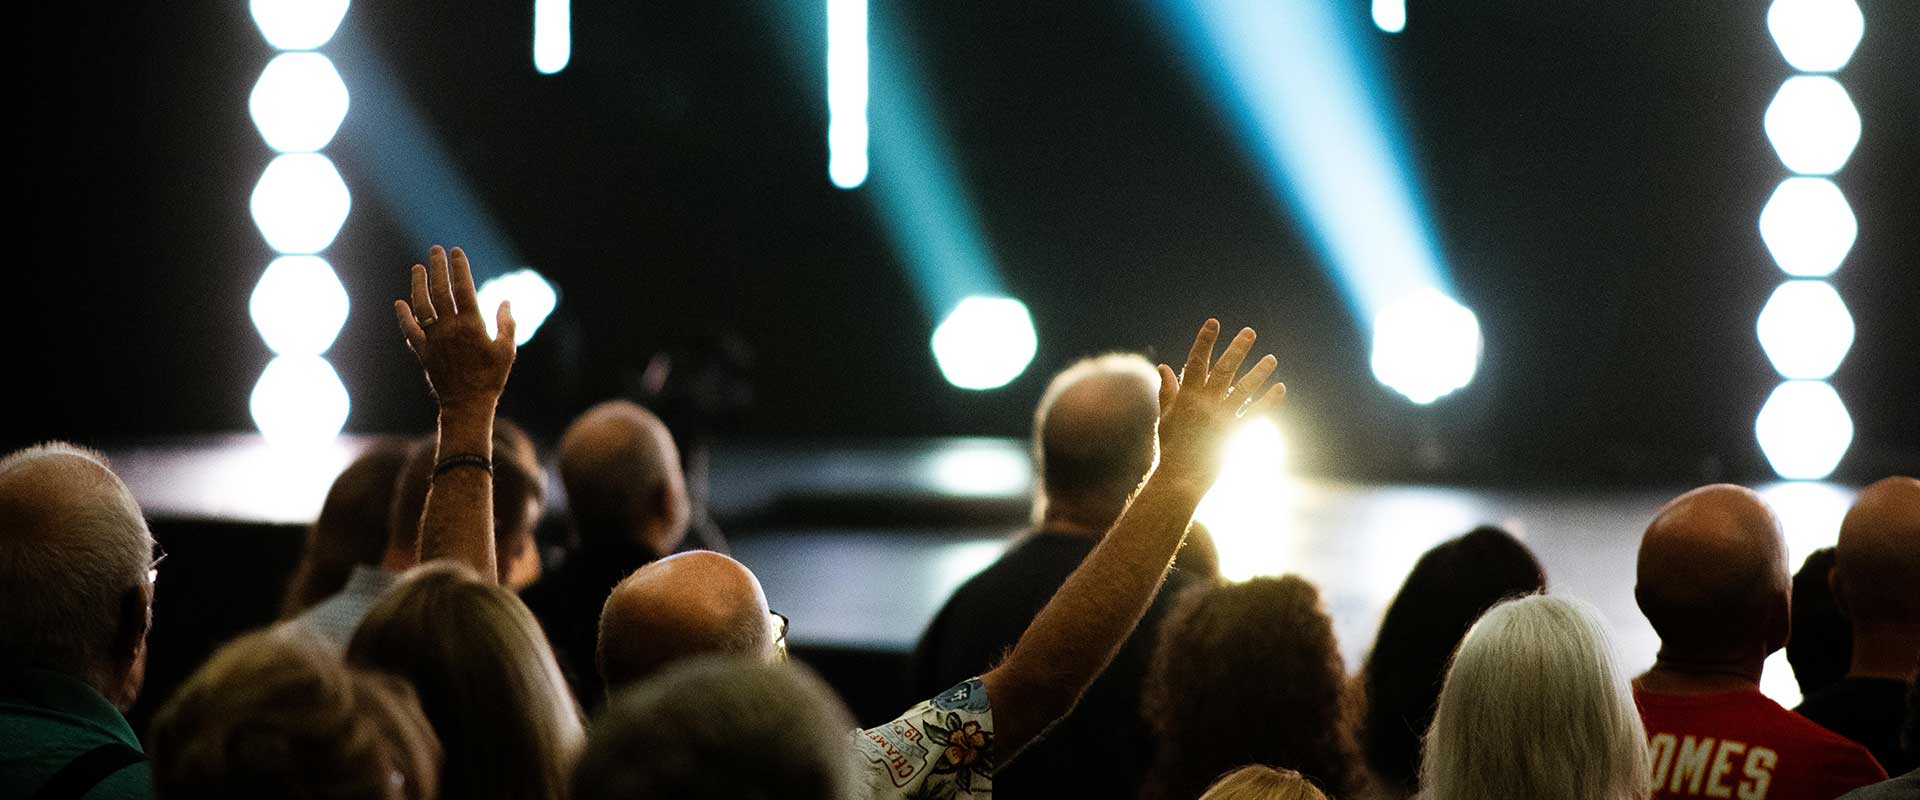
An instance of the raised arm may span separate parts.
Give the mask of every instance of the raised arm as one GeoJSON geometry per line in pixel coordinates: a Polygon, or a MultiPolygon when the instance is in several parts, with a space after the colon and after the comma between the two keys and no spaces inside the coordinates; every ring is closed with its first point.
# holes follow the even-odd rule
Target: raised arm
{"type": "Polygon", "coordinates": [[[491,458],[493,418],[515,357],[514,322],[507,302],[497,308],[498,336],[490,341],[482,321],[470,265],[463,251],[456,246],[450,254],[437,245],[432,248],[427,266],[415,264],[411,272],[411,303],[396,300],[395,309],[404,336],[422,366],[438,410],[436,465],[420,525],[419,556],[422,562],[445,558],[465,563],[486,580],[497,580],[493,527],[491,458]]]}
{"type": "Polygon", "coordinates": [[[1218,475],[1222,442],[1243,411],[1248,415],[1268,413],[1285,398],[1285,386],[1277,384],[1260,396],[1277,363],[1271,355],[1263,357],[1236,385],[1234,376],[1256,339],[1252,329],[1242,329],[1216,363],[1210,363],[1220,324],[1209,319],[1199,332],[1180,377],[1163,364],[1157,464],[1113,527],[1034,619],[1005,661],[982,677],[992,709],[995,735],[992,757],[996,764],[1004,764],[1055,720],[1069,712],[1090,683],[1104,670],[1147,610],[1182,540],[1197,504],[1218,475]]]}

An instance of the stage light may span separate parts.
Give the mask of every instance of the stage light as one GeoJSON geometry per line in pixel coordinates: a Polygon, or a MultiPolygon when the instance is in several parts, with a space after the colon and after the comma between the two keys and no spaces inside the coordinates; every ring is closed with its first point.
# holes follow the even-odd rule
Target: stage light
{"type": "Polygon", "coordinates": [[[249,98],[249,114],[269,146],[282,153],[318,151],[330,142],[348,110],[349,95],[332,63],[326,56],[311,51],[278,54],[267,66],[256,83],[249,98]]]}
{"type": "Polygon", "coordinates": [[[250,205],[254,221],[269,244],[282,254],[308,254],[320,252],[331,243],[343,224],[351,206],[350,196],[339,174],[329,159],[319,153],[281,154],[269,164],[252,193],[250,205]]]}
{"type": "Polygon", "coordinates": [[[1003,297],[970,296],[960,302],[933,333],[931,343],[938,367],[945,378],[956,387],[973,390],[995,389],[1007,384],[1023,373],[1037,351],[1037,338],[1027,309],[1019,300],[1003,297]]]}
{"type": "Polygon", "coordinates": [[[340,432],[349,412],[348,394],[332,367],[320,356],[282,355],[272,359],[251,393],[250,410],[256,425],[268,442],[277,447],[309,447],[327,444],[340,432]]]}
{"type": "Polygon", "coordinates": [[[1789,78],[1782,86],[1764,114],[1764,128],[1768,138],[1783,162],[1790,170],[1802,174],[1832,174],[1844,165],[1859,139],[1861,130],[1860,118],[1844,88],[1830,77],[1801,75],[1789,78]]]}
{"type": "Polygon", "coordinates": [[[1482,341],[1478,320],[1470,310],[1435,290],[1427,289],[1415,293],[1383,310],[1374,320],[1371,365],[1376,379],[1418,404],[1426,405],[1470,383],[1481,356],[1482,341]]]}
{"type": "Polygon", "coordinates": [[[834,185],[843,189],[858,188],[866,179],[869,167],[868,156],[869,134],[867,112],[869,89],[868,0],[827,0],[827,68],[829,175],[834,185]]]}
{"type": "Polygon", "coordinates": [[[477,294],[481,316],[490,337],[498,335],[496,311],[502,301],[510,301],[515,323],[515,345],[525,345],[557,306],[557,292],[539,273],[531,269],[520,269],[488,279],[479,287],[477,294]]]}
{"type": "Polygon", "coordinates": [[[309,50],[319,48],[330,40],[337,29],[349,5],[348,0],[252,0],[249,5],[252,17],[266,39],[274,47],[281,50],[309,50]]]}
{"type": "Polygon", "coordinates": [[[1854,0],[1775,0],[1767,13],[1767,25],[1782,54],[1795,69],[1805,72],[1830,72],[1839,70],[1848,62],[1863,34],[1864,18],[1854,0]]]}
{"type": "Polygon", "coordinates": [[[349,298],[328,262],[316,256],[283,256],[274,260],[264,272],[250,298],[249,311],[254,324],[271,350],[277,354],[289,356],[318,356],[329,348],[349,315],[349,298]]]}
{"type": "Polygon", "coordinates": [[[1371,7],[1371,13],[1374,23],[1380,30],[1390,33],[1399,33],[1403,31],[1406,23],[1406,11],[1405,0],[1373,0],[1371,7]]]}
{"type": "Polygon", "coordinates": [[[563,70],[569,63],[571,52],[571,17],[569,0],[535,0],[533,25],[534,31],[533,56],[536,70],[543,74],[554,74],[563,70]]]}
{"type": "Polygon", "coordinates": [[[1791,379],[1821,380],[1829,377],[1843,360],[1855,336],[1854,322],[1837,292],[1824,281],[1795,280],[1784,283],[1775,291],[1761,312],[1757,325],[1758,337],[1765,353],[1780,374],[1791,379]]]}
{"type": "Polygon", "coordinates": [[[1271,418],[1248,419],[1229,439],[1220,476],[1196,509],[1194,518],[1206,527],[1215,544],[1222,577],[1235,582],[1288,571],[1287,498],[1291,491],[1291,480],[1287,474],[1288,446],[1276,423],[1271,418]]]}
{"type": "Polygon", "coordinates": [[[1823,277],[1830,274],[1840,265],[1856,239],[1857,222],[1845,198],[1832,182],[1824,178],[1791,177],[1782,182],[1764,206],[1758,222],[1762,238],[1780,268],[1794,277],[1823,277]]]}
{"type": "Polygon", "coordinates": [[[1755,433],[1763,452],[1776,473],[1785,478],[1799,480],[1816,480],[1830,476],[1850,444],[1854,430],[1850,417],[1837,393],[1824,381],[1789,380],[1779,385],[1768,398],[1756,419],[1755,433]]]}
{"type": "Polygon", "coordinates": [[[969,439],[943,444],[926,458],[924,465],[928,479],[933,485],[950,494],[973,497],[999,497],[1022,494],[1030,489],[1033,477],[1030,457],[1025,449],[998,439],[969,439]]]}

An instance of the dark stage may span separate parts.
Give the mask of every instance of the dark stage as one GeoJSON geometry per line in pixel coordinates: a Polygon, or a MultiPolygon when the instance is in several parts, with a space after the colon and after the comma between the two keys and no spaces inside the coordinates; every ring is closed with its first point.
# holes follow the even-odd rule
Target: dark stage
{"type": "MultiPolygon", "coordinates": [[[[794,653],[821,669],[862,719],[885,720],[913,699],[904,691],[904,657],[951,589],[993,560],[1024,525],[1031,476],[1023,443],[1011,439],[951,438],[888,442],[826,441],[721,444],[711,452],[711,510],[738,558],[759,574],[773,608],[791,617],[794,653]]],[[[1223,573],[1231,578],[1294,571],[1320,585],[1350,668],[1359,666],[1386,605],[1421,551],[1481,523],[1502,524],[1522,537],[1545,564],[1552,589],[1594,602],[1616,629],[1618,652],[1631,670],[1650,664],[1658,642],[1633,604],[1631,579],[1639,534],[1657,506],[1687,486],[1510,491],[1448,486],[1353,482],[1282,473],[1261,489],[1258,515],[1241,518],[1201,509],[1220,546],[1223,573]]],[[[170,555],[157,602],[149,708],[217,642],[270,620],[282,583],[297,559],[304,525],[316,512],[332,476],[369,440],[349,436],[321,457],[284,458],[253,436],[230,436],[115,449],[109,454],[147,512],[170,555]]],[[[1809,551],[1832,543],[1853,488],[1825,483],[1784,483],[1761,487],[1786,527],[1791,563],[1796,567],[1809,551]]],[[[1790,705],[1799,695],[1781,655],[1768,669],[1766,691],[1790,705]]],[[[563,497],[548,510],[549,523],[562,524],[563,497]]]]}

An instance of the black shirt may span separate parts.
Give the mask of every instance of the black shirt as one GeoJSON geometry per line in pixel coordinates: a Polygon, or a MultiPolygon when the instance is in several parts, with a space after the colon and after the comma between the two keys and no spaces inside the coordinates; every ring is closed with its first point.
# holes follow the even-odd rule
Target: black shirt
{"type": "MultiPolygon", "coordinates": [[[[1161,617],[1177,592],[1193,580],[1175,571],[1169,577],[1137,629],[1102,676],[1093,683],[1074,710],[1026,748],[1017,760],[995,771],[994,795],[1001,800],[1027,798],[1134,797],[1153,754],[1153,736],[1139,714],[1141,691],[1161,617]]],[[[934,619],[915,650],[912,674],[915,696],[931,696],[949,686],[987,671],[1004,657],[1046,603],[1097,544],[1094,537],[1041,531],[1018,542],[999,560],[961,586],[934,619]]]]}
{"type": "Polygon", "coordinates": [[[604,687],[597,672],[596,653],[600,615],[613,588],[635,570],[657,558],[642,548],[622,543],[606,543],[582,548],[523,592],[521,596],[546,633],[557,660],[582,708],[591,714],[604,704],[604,687]]]}
{"type": "Polygon", "coordinates": [[[1899,740],[1905,714],[1905,700],[1908,687],[1905,682],[1891,679],[1849,677],[1841,680],[1807,697],[1796,711],[1816,723],[1868,748],[1890,775],[1897,775],[1920,766],[1915,760],[1902,753],[1899,740]]]}

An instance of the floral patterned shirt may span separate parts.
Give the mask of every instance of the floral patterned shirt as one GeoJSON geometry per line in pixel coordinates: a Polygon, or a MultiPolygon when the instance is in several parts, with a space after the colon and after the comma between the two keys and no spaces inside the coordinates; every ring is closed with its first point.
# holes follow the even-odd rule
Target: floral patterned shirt
{"type": "Polygon", "coordinates": [[[992,796],[992,747],[994,739],[993,720],[985,686],[978,677],[961,683],[916,706],[887,724],[853,733],[854,744],[866,769],[870,796],[876,800],[986,800],[992,796]]]}

